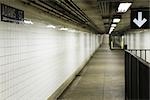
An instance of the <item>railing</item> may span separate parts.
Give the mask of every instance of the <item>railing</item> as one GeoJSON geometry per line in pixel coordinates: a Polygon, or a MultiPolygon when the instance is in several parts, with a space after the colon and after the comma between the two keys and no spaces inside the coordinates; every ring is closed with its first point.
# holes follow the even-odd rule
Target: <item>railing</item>
{"type": "Polygon", "coordinates": [[[146,61],[147,57],[147,50],[126,50],[125,53],[125,100],[150,100],[150,63],[149,63],[146,61]],[[146,59],[143,59],[142,54],[143,51],[144,53],[144,58],[146,59]],[[139,51],[139,55],[140,55],[142,56],[137,57],[139,51]]]}
{"type": "Polygon", "coordinates": [[[150,49],[128,49],[128,51],[134,54],[147,62],[150,62],[150,49]]]}

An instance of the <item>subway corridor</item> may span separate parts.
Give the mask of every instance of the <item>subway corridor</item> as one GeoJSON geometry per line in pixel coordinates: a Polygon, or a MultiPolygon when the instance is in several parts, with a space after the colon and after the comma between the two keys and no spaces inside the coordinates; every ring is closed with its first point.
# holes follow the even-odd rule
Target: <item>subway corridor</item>
{"type": "Polygon", "coordinates": [[[0,0],[0,100],[150,100],[150,21],[150,0],[0,0]]]}
{"type": "Polygon", "coordinates": [[[116,50],[112,50],[112,52],[109,48],[107,40],[108,40],[108,36],[106,35],[105,34],[104,40],[105,40],[102,45],[96,52],[88,63],[85,67],[79,74],[72,83],[64,92],[58,99],[59,100],[124,100],[124,55],[122,51],[116,50]]]}

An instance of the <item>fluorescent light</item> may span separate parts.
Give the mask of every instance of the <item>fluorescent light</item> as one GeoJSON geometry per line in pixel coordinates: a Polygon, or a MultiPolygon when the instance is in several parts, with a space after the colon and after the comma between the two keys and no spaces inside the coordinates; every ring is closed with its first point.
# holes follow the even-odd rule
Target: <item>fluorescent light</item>
{"type": "Polygon", "coordinates": [[[109,30],[109,34],[111,34],[113,30],[109,30]]]}
{"type": "Polygon", "coordinates": [[[69,29],[68,31],[73,33],[77,31],[73,29],[69,29]]]}
{"type": "Polygon", "coordinates": [[[58,30],[61,30],[66,31],[70,29],[66,28],[61,28],[58,30]]]}
{"type": "Polygon", "coordinates": [[[48,25],[45,27],[50,28],[56,29],[55,28],[57,27],[53,25],[48,25]]]}
{"type": "Polygon", "coordinates": [[[110,35],[115,28],[113,27],[111,27],[109,31],[109,33],[110,35]]]}
{"type": "Polygon", "coordinates": [[[111,26],[110,30],[114,30],[116,28],[112,27],[111,26]]]}
{"type": "Polygon", "coordinates": [[[116,24],[111,24],[111,27],[116,27],[118,25],[116,24]]]}
{"type": "Polygon", "coordinates": [[[72,33],[77,32],[76,30],[68,28],[60,28],[59,30],[65,31],[72,32],[72,33]]]}
{"type": "Polygon", "coordinates": [[[109,31],[109,34],[111,34],[111,31],[109,31]]]}
{"type": "Polygon", "coordinates": [[[30,20],[24,20],[24,23],[27,24],[32,24],[34,23],[30,20]]]}
{"type": "Polygon", "coordinates": [[[114,18],[113,21],[113,23],[117,23],[121,21],[120,20],[119,18],[114,18]]]}
{"type": "Polygon", "coordinates": [[[118,6],[118,11],[116,11],[121,13],[122,12],[126,12],[128,10],[132,3],[120,3],[119,8],[118,6]]]}

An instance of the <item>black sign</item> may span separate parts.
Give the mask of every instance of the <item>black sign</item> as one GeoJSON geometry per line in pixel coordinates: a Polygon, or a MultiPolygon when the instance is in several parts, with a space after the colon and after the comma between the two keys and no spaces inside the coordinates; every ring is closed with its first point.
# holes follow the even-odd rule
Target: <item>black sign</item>
{"type": "Polygon", "coordinates": [[[18,23],[23,21],[24,19],[24,11],[11,7],[4,4],[1,4],[1,21],[8,22],[13,22],[18,23]]]}
{"type": "Polygon", "coordinates": [[[149,29],[150,27],[150,12],[149,8],[144,8],[138,9],[140,8],[136,9],[138,8],[134,9],[136,8],[132,9],[131,10],[131,22],[130,20],[131,29],[149,29]]]}

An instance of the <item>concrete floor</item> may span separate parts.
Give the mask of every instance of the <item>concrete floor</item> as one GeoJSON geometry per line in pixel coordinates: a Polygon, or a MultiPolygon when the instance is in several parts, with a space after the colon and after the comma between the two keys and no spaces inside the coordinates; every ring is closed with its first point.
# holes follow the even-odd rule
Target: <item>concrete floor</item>
{"type": "Polygon", "coordinates": [[[93,56],[92,58],[83,70],[81,71],[80,76],[77,76],[73,83],[69,86],[59,98],[58,100],[124,100],[124,59],[123,52],[118,50],[114,51],[109,50],[108,44],[104,43],[96,52],[93,56]]]}

